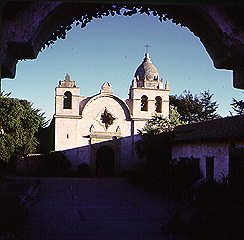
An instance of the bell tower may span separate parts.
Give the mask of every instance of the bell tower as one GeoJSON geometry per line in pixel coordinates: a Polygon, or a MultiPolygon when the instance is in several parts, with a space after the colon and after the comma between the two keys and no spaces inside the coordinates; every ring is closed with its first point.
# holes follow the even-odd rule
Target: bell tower
{"type": "Polygon", "coordinates": [[[147,120],[151,118],[152,114],[156,113],[161,115],[166,118],[170,117],[169,116],[169,85],[168,81],[163,81],[160,77],[158,72],[156,68],[152,63],[148,53],[146,53],[144,58],[142,62],[139,66],[136,71],[129,90],[129,96],[128,105],[130,106],[132,117],[135,123],[135,129],[141,129],[144,125],[147,120]]]}
{"type": "Polygon", "coordinates": [[[69,74],[67,73],[64,81],[59,81],[59,85],[56,89],[55,108],[55,115],[57,116],[61,115],[70,116],[78,116],[79,114],[79,100],[80,88],[76,87],[76,83],[75,81],[71,81],[70,78],[69,74]]]}
{"type": "Polygon", "coordinates": [[[80,88],[76,87],[76,82],[70,80],[69,74],[66,74],[64,81],[59,81],[59,85],[56,89],[55,104],[55,113],[54,117],[55,125],[55,151],[72,148],[79,146],[78,136],[79,132],[79,120],[81,117],[79,113],[79,100],[80,88]]]}

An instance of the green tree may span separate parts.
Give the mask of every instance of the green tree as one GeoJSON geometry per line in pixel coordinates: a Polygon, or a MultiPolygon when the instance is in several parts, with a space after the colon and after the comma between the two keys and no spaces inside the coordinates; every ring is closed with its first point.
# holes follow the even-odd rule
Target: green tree
{"type": "Polygon", "coordinates": [[[172,105],[170,105],[169,108],[169,115],[171,124],[173,128],[179,125],[185,124],[185,123],[182,119],[181,121],[181,116],[178,111],[177,109],[178,108],[172,105]]]}
{"type": "Polygon", "coordinates": [[[153,135],[158,134],[164,132],[171,131],[172,129],[172,127],[169,119],[164,118],[163,116],[158,114],[153,114],[155,115],[152,115],[151,119],[148,120],[145,125],[142,129],[143,130],[138,130],[138,131],[140,135],[147,134],[151,134],[153,135]]]}
{"type": "Polygon", "coordinates": [[[6,96],[1,96],[0,99],[0,160],[4,162],[18,162],[26,155],[34,152],[38,143],[35,135],[40,127],[44,126],[45,122],[44,113],[40,113],[40,109],[33,108],[31,103],[26,100],[21,100],[14,98],[10,98],[6,96]]]}
{"type": "MultiPolygon", "coordinates": [[[[169,118],[165,118],[161,115],[156,113],[147,121],[144,127],[140,130],[138,130],[139,135],[141,135],[141,139],[136,142],[136,150],[139,157],[141,158],[144,156],[149,156],[151,151],[158,143],[156,139],[156,135],[161,136],[158,134],[162,133],[167,134],[167,141],[169,141],[171,134],[171,132],[174,128],[176,126],[183,123],[179,120],[179,114],[176,109],[175,107],[171,106],[170,109],[170,116],[169,118]]],[[[164,144],[165,146],[165,141],[164,144]]]]}
{"type": "Polygon", "coordinates": [[[145,125],[141,130],[138,130],[139,134],[141,135],[146,134],[148,133],[153,135],[158,134],[163,132],[167,132],[172,131],[175,127],[179,125],[184,124],[184,122],[180,120],[180,115],[175,106],[170,106],[169,109],[169,119],[167,118],[165,118],[161,115],[156,113],[152,115],[151,119],[148,120],[145,125]]]}
{"type": "Polygon", "coordinates": [[[170,105],[176,107],[180,115],[180,120],[181,120],[187,123],[194,122],[195,122],[197,118],[197,114],[199,111],[199,98],[196,94],[195,96],[188,91],[185,90],[182,95],[176,96],[178,95],[172,96],[170,96],[170,105]]]}
{"type": "Polygon", "coordinates": [[[8,97],[12,94],[10,93],[5,93],[5,91],[0,91],[0,97],[5,96],[6,97],[8,97]]]}
{"type": "Polygon", "coordinates": [[[198,96],[197,94],[193,95],[190,91],[185,90],[182,95],[176,96],[178,95],[170,96],[170,105],[176,107],[180,115],[180,120],[186,123],[198,122],[218,118],[221,116],[217,113],[218,105],[217,101],[212,101],[212,98],[214,94],[211,94],[209,90],[202,92],[198,96]]]}
{"type": "MultiPolygon", "coordinates": [[[[239,101],[234,98],[232,98],[232,100],[231,104],[233,111],[234,109],[235,115],[244,115],[244,102],[243,100],[239,100],[239,101]]],[[[232,111],[231,114],[232,115],[233,115],[232,111]]]]}
{"type": "Polygon", "coordinates": [[[211,120],[213,119],[220,118],[220,115],[217,113],[218,105],[217,101],[212,101],[212,98],[214,94],[211,94],[209,90],[205,91],[200,93],[200,99],[199,97],[200,103],[200,110],[202,110],[198,113],[199,121],[211,120]]]}

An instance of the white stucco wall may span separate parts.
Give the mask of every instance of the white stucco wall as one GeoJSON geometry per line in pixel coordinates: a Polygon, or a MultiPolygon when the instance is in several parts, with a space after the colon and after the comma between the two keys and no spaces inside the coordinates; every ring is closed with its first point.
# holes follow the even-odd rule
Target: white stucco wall
{"type": "Polygon", "coordinates": [[[79,120],[81,119],[71,118],[55,118],[55,151],[65,150],[66,149],[75,148],[79,146],[79,140],[78,142],[79,134],[79,120]]]}
{"type": "Polygon", "coordinates": [[[173,145],[172,150],[172,159],[177,158],[178,161],[180,156],[181,157],[189,157],[200,158],[199,165],[204,178],[206,178],[206,160],[205,156],[211,157],[214,156],[214,177],[217,181],[221,179],[222,177],[221,171],[225,176],[228,175],[229,157],[229,143],[208,142],[210,143],[185,143],[177,144],[173,145]]]}
{"type": "Polygon", "coordinates": [[[80,88],[74,87],[70,88],[66,87],[56,87],[56,91],[55,110],[55,114],[58,115],[67,115],[67,116],[71,115],[75,116],[79,115],[79,98],[80,88]],[[72,96],[72,109],[64,109],[63,107],[64,97],[64,93],[66,92],[71,92],[72,96]]]}
{"type": "Polygon", "coordinates": [[[126,116],[124,111],[120,103],[113,98],[108,96],[100,96],[102,97],[95,98],[88,102],[85,106],[82,112],[82,118],[80,122],[81,128],[81,134],[83,135],[87,135],[90,133],[89,131],[92,124],[94,127],[94,131],[109,132],[116,132],[116,130],[118,126],[120,127],[122,136],[130,136],[130,128],[131,122],[127,120],[126,121],[126,116]],[[116,118],[113,123],[113,124],[109,126],[107,130],[106,131],[102,125],[101,126],[101,121],[99,121],[102,110],[103,112],[105,108],[105,106],[109,113],[110,113],[116,118]]]}
{"type": "Polygon", "coordinates": [[[161,89],[153,89],[139,88],[138,88],[131,89],[132,98],[131,101],[130,99],[132,107],[131,111],[133,118],[143,118],[150,119],[152,114],[155,113],[156,105],[155,107],[156,100],[155,102],[155,97],[160,96],[162,99],[162,112],[158,114],[162,114],[164,117],[168,117],[169,113],[169,90],[161,89]],[[141,97],[145,94],[148,98],[148,111],[141,111],[141,97]]]}
{"type": "Polygon", "coordinates": [[[102,87],[100,93],[90,97],[79,96],[80,90],[73,81],[70,82],[65,80],[62,86],[56,88],[55,119],[55,151],[65,151],[67,156],[72,163],[73,169],[76,169],[79,164],[84,163],[90,164],[94,170],[96,148],[102,144],[106,144],[116,149],[116,168],[120,167],[120,171],[127,170],[140,160],[136,154],[135,147],[135,138],[133,135],[138,135],[138,129],[142,129],[147,121],[155,111],[155,97],[159,95],[162,99],[162,115],[167,117],[169,113],[169,89],[154,89],[138,88],[132,90],[133,99],[121,99],[114,95],[109,83],[105,83],[102,87]],[[101,120],[101,115],[106,109],[115,119],[111,125],[106,129],[101,120]],[[72,95],[72,109],[64,109],[64,93],[69,90],[72,95]],[[148,99],[148,112],[141,111],[141,95],[147,95],[148,99]],[[120,140],[112,141],[113,136],[119,137],[120,140]],[[94,136],[97,134],[98,137],[93,137],[90,145],[90,135],[94,136]],[[108,139],[100,137],[107,135],[108,139]],[[91,134],[91,125],[92,129],[94,135],[91,134]],[[65,87],[69,85],[73,87],[65,87]],[[94,149],[94,144],[97,144],[94,149]]]}
{"type": "MultiPolygon", "coordinates": [[[[73,169],[76,169],[79,164],[84,163],[91,164],[91,146],[89,143],[89,137],[92,124],[95,132],[107,132],[112,134],[116,133],[117,128],[119,127],[121,132],[120,149],[120,156],[116,156],[119,161],[120,171],[124,171],[132,166],[134,157],[133,136],[131,136],[131,130],[132,122],[128,119],[129,113],[129,108],[126,109],[126,103],[123,104],[119,102],[117,97],[106,95],[96,95],[92,98],[80,98],[81,102],[76,105],[80,106],[81,115],[75,116],[56,116],[55,121],[55,150],[65,150],[67,156],[72,163],[73,169]],[[100,119],[105,107],[108,111],[115,118],[114,123],[105,129],[100,119]]],[[[103,145],[113,146],[113,143],[109,140],[104,139],[103,145]]]]}

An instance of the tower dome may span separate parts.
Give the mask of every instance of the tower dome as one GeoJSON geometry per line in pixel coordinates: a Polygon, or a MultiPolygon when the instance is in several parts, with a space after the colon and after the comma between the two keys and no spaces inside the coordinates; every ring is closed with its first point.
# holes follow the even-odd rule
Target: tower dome
{"type": "Polygon", "coordinates": [[[157,89],[161,89],[162,87],[162,81],[156,68],[152,63],[149,57],[149,55],[150,54],[146,53],[142,63],[141,64],[137,69],[135,73],[133,82],[132,83],[132,87],[143,88],[157,89]]]}
{"type": "Polygon", "coordinates": [[[141,64],[137,69],[135,73],[135,77],[137,81],[145,81],[143,80],[150,81],[156,81],[160,79],[159,76],[159,74],[156,68],[152,63],[151,61],[148,53],[146,53],[142,63],[141,64]]]}

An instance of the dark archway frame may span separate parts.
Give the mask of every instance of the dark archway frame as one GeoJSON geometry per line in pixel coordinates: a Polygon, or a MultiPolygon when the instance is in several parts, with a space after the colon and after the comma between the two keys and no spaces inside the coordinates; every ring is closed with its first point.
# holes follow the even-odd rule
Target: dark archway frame
{"type": "Polygon", "coordinates": [[[114,150],[111,146],[107,145],[102,145],[97,149],[96,156],[96,175],[103,177],[114,176],[115,172],[115,154],[116,154],[114,150]]]}
{"type": "Polygon", "coordinates": [[[20,59],[35,59],[42,48],[53,43],[59,38],[65,38],[66,32],[71,29],[71,24],[76,20],[83,27],[94,18],[101,18],[110,14],[112,15],[120,13],[122,8],[127,9],[122,13],[129,16],[138,13],[144,13],[149,14],[149,10],[162,21],[171,20],[177,24],[181,24],[193,32],[195,36],[199,37],[203,45],[204,45],[216,68],[223,69],[233,70],[233,83],[234,87],[244,89],[244,72],[243,68],[244,60],[243,12],[243,7],[223,6],[173,5],[166,5],[164,1],[157,1],[153,3],[150,1],[139,1],[135,2],[131,1],[124,1],[117,4],[112,4],[105,0],[88,4],[82,1],[76,2],[25,2],[25,7],[23,7],[23,2],[9,2],[3,7],[2,28],[2,70],[1,74],[2,78],[14,78],[15,74],[17,61],[20,59]],[[35,20],[30,22],[30,15],[35,20]]]}

